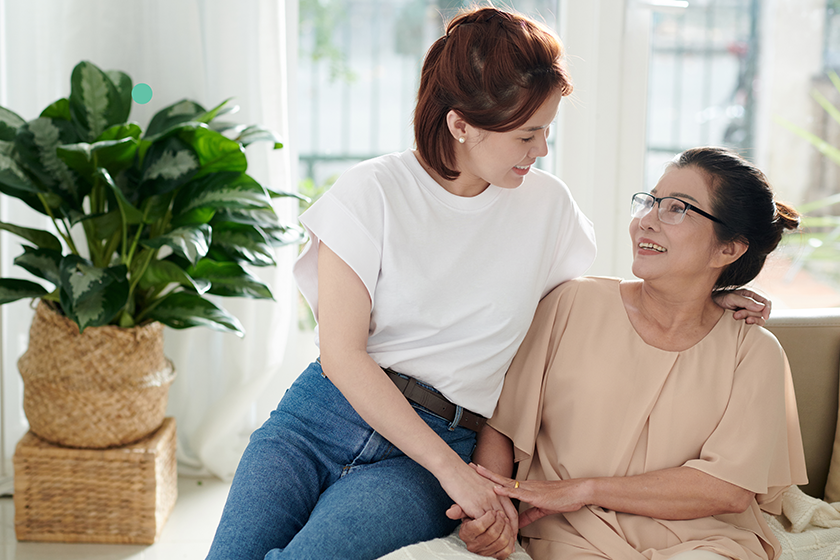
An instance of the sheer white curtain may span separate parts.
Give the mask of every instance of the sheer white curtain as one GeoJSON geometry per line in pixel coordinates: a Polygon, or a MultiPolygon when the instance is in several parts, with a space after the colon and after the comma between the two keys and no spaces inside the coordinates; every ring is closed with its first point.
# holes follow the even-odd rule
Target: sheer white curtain
{"type": "MultiPolygon", "coordinates": [[[[230,119],[247,124],[258,123],[275,130],[288,139],[288,37],[296,32],[297,0],[19,0],[0,0],[0,103],[29,121],[51,102],[69,94],[71,69],[80,60],[90,60],[104,70],[119,69],[130,75],[134,82],[150,84],[154,96],[148,105],[133,104],[131,118],[145,128],[155,111],[186,97],[209,108],[231,96],[242,109],[230,119]]],[[[242,321],[247,333],[244,339],[202,328],[177,331],[166,329],[166,352],[179,373],[172,387],[168,414],[178,421],[180,471],[231,477],[251,431],[266,417],[268,403],[279,400],[280,394],[266,395],[268,390],[283,391],[276,381],[296,319],[295,294],[290,270],[297,249],[291,247],[277,250],[278,267],[255,270],[273,289],[277,302],[224,298],[217,301],[242,321]]],[[[31,311],[24,301],[2,307],[2,405],[4,469],[8,470],[15,443],[27,429],[20,405],[21,386],[15,363],[25,348],[31,311]]],[[[260,143],[248,147],[249,173],[264,184],[278,190],[292,190],[291,167],[292,148],[275,151],[260,143]]],[[[0,201],[0,220],[47,228],[41,216],[5,196],[0,201]]],[[[0,238],[0,271],[3,276],[27,277],[25,272],[11,263],[20,250],[17,240],[4,233],[0,238]]],[[[296,220],[296,204],[284,200],[276,206],[284,222],[296,220]]]]}

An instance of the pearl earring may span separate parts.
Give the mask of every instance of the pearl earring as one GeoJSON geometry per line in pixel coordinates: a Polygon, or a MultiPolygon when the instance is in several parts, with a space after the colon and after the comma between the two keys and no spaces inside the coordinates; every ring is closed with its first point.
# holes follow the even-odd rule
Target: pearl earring
{"type": "Polygon", "coordinates": [[[463,137],[459,137],[458,141],[460,142],[458,143],[464,144],[465,142],[465,138],[463,137]]]}

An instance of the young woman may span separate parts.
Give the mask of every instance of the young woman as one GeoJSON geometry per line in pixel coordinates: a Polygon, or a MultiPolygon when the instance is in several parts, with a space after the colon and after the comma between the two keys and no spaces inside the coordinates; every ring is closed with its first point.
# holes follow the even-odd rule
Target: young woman
{"type": "MultiPolygon", "coordinates": [[[[761,510],[779,514],[782,489],[807,481],[791,377],[782,348],[769,331],[734,320],[711,299],[715,290],[740,286],[754,279],[786,230],[798,227],[797,211],[775,200],[765,177],[757,168],[728,150],[701,147],[679,155],[652,192],[633,195],[630,233],[634,250],[633,274],[641,280],[583,277],[560,286],[542,301],[532,326],[511,367],[495,413],[481,437],[474,459],[487,467],[477,470],[499,485],[498,494],[523,501],[520,524],[524,547],[536,560],[609,558],[614,560],[705,559],[767,560],[779,556],[779,544],[761,517],[761,510]],[[515,460],[519,465],[515,481],[510,478],[515,460]]],[[[462,531],[472,550],[504,558],[506,541],[468,521],[462,531]]]]}
{"type": "MultiPolygon", "coordinates": [[[[492,484],[468,466],[478,431],[494,409],[506,371],[530,323],[539,300],[558,284],[584,273],[595,257],[594,230],[561,181],[532,167],[547,151],[546,138],[562,97],[572,92],[559,39],[544,27],[519,15],[487,7],[466,12],[449,23],[446,33],[431,46],[424,63],[414,118],[416,149],[369,160],[348,171],[301,219],[312,240],[296,265],[295,276],[316,317],[321,357],[298,378],[264,426],[254,433],[239,467],[208,559],[305,558],[375,558],[401,546],[452,532],[457,524],[444,514],[454,501],[472,518],[497,510],[515,527],[518,515],[507,498],[496,495],[492,484]]],[[[765,306],[752,302],[755,322],[765,306]]]]}

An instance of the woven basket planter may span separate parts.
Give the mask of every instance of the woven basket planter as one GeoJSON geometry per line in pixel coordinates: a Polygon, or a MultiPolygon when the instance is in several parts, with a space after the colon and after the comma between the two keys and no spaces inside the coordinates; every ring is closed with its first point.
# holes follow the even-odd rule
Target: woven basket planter
{"type": "Polygon", "coordinates": [[[80,334],[76,324],[40,301],[30,329],[29,347],[17,364],[24,383],[24,410],[32,432],[43,439],[62,446],[82,448],[104,448],[134,443],[159,428],[164,420],[169,388],[174,377],[174,368],[163,352],[163,326],[158,323],[127,329],[114,326],[90,327],[80,334]]]}

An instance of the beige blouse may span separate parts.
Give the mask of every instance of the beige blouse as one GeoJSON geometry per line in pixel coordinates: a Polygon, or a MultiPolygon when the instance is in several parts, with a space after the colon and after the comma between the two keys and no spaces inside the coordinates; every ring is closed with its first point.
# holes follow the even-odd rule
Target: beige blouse
{"type": "Polygon", "coordinates": [[[534,539],[529,552],[538,560],[588,558],[656,560],[690,549],[706,549],[734,559],[773,559],[779,555],[779,544],[762,518],[760,509],[779,514],[781,493],[788,485],[806,483],[806,472],[792,382],[786,357],[777,340],[767,330],[734,320],[727,311],[709,334],[695,346],[683,352],[662,351],[645,343],[630,324],[620,295],[618,278],[582,278],[562,284],[542,300],[530,330],[510,368],[499,403],[490,424],[513,440],[519,479],[552,480],[576,478],[630,476],[677,466],[689,466],[758,494],[754,503],[743,513],[677,521],[660,520],[588,506],[576,512],[547,516],[522,529],[522,535],[534,539]]]}

